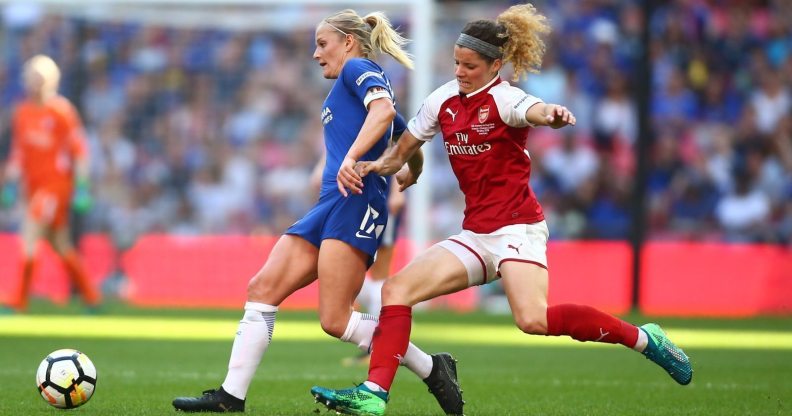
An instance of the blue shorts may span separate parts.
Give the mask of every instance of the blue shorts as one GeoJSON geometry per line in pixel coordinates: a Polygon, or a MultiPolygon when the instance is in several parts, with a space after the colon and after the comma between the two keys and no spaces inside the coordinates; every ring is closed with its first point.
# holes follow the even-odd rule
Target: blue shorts
{"type": "Polygon", "coordinates": [[[383,232],[388,220],[388,213],[386,201],[387,185],[384,179],[377,175],[369,175],[363,178],[364,186],[362,194],[350,194],[346,198],[335,188],[323,190],[317,203],[305,216],[286,230],[285,234],[295,235],[305,239],[317,247],[321,247],[321,242],[326,239],[334,239],[342,241],[360,250],[369,255],[369,267],[373,262],[374,256],[382,240],[383,232]]]}

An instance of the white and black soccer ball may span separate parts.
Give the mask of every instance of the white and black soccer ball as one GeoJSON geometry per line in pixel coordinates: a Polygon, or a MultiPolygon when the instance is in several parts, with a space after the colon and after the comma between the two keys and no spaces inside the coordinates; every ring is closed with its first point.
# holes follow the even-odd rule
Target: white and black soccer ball
{"type": "Polygon", "coordinates": [[[36,381],[39,393],[46,402],[57,408],[69,409],[83,405],[91,398],[96,388],[97,376],[96,368],[89,358],[81,352],[73,349],[60,349],[51,353],[42,361],[37,370],[36,381]]]}

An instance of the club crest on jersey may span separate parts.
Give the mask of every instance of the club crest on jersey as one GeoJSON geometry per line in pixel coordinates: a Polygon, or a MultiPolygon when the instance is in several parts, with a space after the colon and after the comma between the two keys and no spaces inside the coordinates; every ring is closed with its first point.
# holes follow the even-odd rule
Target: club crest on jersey
{"type": "Polygon", "coordinates": [[[488,105],[484,105],[479,108],[478,117],[478,119],[479,123],[483,123],[488,119],[490,111],[490,106],[488,105]]]}

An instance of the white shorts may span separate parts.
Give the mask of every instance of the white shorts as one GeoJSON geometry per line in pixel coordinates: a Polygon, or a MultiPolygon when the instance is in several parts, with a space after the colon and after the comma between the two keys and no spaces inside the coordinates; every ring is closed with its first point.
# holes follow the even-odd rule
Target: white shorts
{"type": "Polygon", "coordinates": [[[499,269],[504,262],[509,261],[532,263],[547,269],[546,249],[549,236],[549,231],[545,221],[532,224],[518,224],[506,226],[488,234],[479,234],[466,230],[462,232],[436,244],[450,251],[465,265],[468,273],[468,282],[469,286],[485,284],[500,278],[499,269]]]}

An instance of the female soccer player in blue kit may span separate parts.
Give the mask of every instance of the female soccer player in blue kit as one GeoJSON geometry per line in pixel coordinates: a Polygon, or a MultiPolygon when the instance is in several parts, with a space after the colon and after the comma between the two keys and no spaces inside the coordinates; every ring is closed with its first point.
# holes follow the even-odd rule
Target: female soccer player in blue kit
{"type": "MultiPolygon", "coordinates": [[[[231,353],[227,375],[220,388],[205,391],[201,397],[178,397],[172,402],[176,409],[192,412],[212,412],[243,411],[248,388],[262,357],[271,341],[278,305],[297,290],[319,279],[319,317],[323,331],[368,351],[377,321],[375,317],[354,311],[353,304],[362,284],[366,270],[371,264],[388,217],[386,202],[387,185],[385,178],[375,175],[356,181],[355,162],[376,160],[386,149],[397,117],[391,85],[381,67],[369,58],[376,52],[385,52],[410,69],[413,62],[401,47],[406,41],[391,26],[384,14],[377,12],[361,17],[351,10],[345,10],[325,18],[317,27],[315,36],[316,46],[313,58],[320,64],[324,78],[336,80],[322,107],[321,116],[324,127],[326,158],[319,201],[305,216],[289,228],[276,244],[263,267],[250,281],[244,315],[240,323],[231,353]],[[352,194],[342,185],[346,181],[354,181],[356,185],[352,194]]],[[[411,344],[404,356],[404,365],[423,379],[443,407],[456,406],[462,401],[455,372],[449,370],[453,359],[449,354],[428,355],[411,344]]],[[[412,169],[420,169],[420,163],[415,163],[412,169]]]]}

